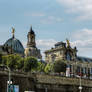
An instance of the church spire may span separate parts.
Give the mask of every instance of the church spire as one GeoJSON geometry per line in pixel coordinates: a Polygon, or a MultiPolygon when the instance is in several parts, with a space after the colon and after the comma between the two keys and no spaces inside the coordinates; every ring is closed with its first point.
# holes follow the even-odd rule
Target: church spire
{"type": "Polygon", "coordinates": [[[15,28],[12,27],[12,37],[15,38],[15,28]]]}
{"type": "Polygon", "coordinates": [[[35,35],[35,34],[32,28],[32,24],[29,32],[34,35],[35,35]]]}
{"type": "Polygon", "coordinates": [[[32,30],[32,26],[31,24],[30,33],[32,30]]]}
{"type": "Polygon", "coordinates": [[[28,31],[27,39],[28,37],[27,47],[36,47],[35,38],[35,34],[32,28],[32,27],[32,25],[29,32],[28,31]]]}

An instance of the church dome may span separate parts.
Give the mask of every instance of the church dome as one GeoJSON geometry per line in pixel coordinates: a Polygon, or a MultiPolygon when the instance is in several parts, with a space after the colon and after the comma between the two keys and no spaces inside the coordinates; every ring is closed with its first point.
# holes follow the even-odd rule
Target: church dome
{"type": "Polygon", "coordinates": [[[20,41],[14,37],[11,38],[5,42],[4,46],[8,46],[12,47],[12,48],[15,53],[24,54],[24,48],[20,41]]]}

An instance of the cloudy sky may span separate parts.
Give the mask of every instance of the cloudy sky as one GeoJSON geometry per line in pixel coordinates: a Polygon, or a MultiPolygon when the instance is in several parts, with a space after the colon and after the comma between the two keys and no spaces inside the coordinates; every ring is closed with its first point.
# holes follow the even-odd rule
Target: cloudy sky
{"type": "Polygon", "coordinates": [[[54,46],[55,43],[61,41],[65,41],[66,38],[68,38],[73,46],[77,46],[78,51],[78,55],[92,58],[92,0],[0,0],[0,44],[2,45],[8,39],[12,36],[11,33],[11,27],[13,27],[16,29],[16,33],[15,34],[17,39],[19,39],[23,44],[25,48],[26,46],[27,38],[27,34],[32,24],[33,27],[34,32],[35,30],[36,36],[37,47],[41,49],[42,53],[45,50],[49,49],[54,46]]]}

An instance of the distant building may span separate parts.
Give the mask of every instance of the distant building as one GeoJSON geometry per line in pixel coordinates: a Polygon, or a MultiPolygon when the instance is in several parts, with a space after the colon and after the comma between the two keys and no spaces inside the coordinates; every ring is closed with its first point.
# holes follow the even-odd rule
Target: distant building
{"type": "Polygon", "coordinates": [[[27,37],[28,38],[27,47],[26,49],[25,47],[25,56],[27,57],[28,56],[32,56],[37,58],[38,59],[42,59],[42,57],[39,49],[37,49],[35,39],[35,34],[31,26],[30,32],[29,30],[27,37]]]}
{"type": "Polygon", "coordinates": [[[13,54],[19,54],[23,56],[24,54],[24,48],[22,44],[19,40],[15,38],[15,34],[13,33],[15,33],[15,29],[13,27],[12,30],[12,37],[5,42],[1,47],[0,45],[0,53],[4,54],[2,55],[13,54]]]}
{"type": "Polygon", "coordinates": [[[63,60],[67,62],[65,62],[67,65],[66,72],[66,76],[77,76],[82,75],[80,76],[87,78],[85,77],[90,77],[92,80],[92,59],[90,58],[83,57],[77,56],[77,48],[76,47],[72,48],[70,45],[70,44],[69,40],[65,40],[67,41],[67,43],[61,42],[59,42],[55,44],[55,48],[51,48],[50,50],[46,50],[45,53],[45,59],[47,63],[48,63],[52,62],[53,64],[53,62],[59,60],[63,60]]]}
{"type": "Polygon", "coordinates": [[[14,54],[18,54],[24,57],[27,56],[25,57],[31,56],[36,57],[38,59],[42,59],[42,57],[39,49],[37,49],[35,39],[35,34],[33,30],[32,31],[32,26],[30,30],[31,31],[29,31],[27,36],[28,40],[27,44],[27,48],[24,49],[23,45],[22,44],[19,40],[15,38],[15,30],[16,29],[12,28],[12,37],[6,41],[3,45],[0,46],[0,53],[2,53],[4,55],[14,54]]]}
{"type": "Polygon", "coordinates": [[[76,47],[72,48],[71,47],[69,42],[68,41],[67,39],[67,44],[63,42],[59,42],[55,44],[55,48],[51,48],[50,50],[46,50],[45,53],[46,58],[45,58],[47,62],[53,62],[60,59],[64,60],[68,60],[72,61],[76,60],[77,56],[76,58],[77,54],[77,50],[76,47]],[[67,46],[66,47],[66,45],[67,45],[67,46]]]}

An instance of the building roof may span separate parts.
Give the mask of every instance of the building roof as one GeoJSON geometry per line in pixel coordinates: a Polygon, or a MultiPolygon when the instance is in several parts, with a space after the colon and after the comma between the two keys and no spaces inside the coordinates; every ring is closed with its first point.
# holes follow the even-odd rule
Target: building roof
{"type": "Polygon", "coordinates": [[[35,35],[34,31],[33,30],[31,25],[30,32],[28,33],[35,35]]]}
{"type": "Polygon", "coordinates": [[[14,37],[13,37],[9,39],[5,42],[4,46],[11,46],[15,54],[16,53],[23,54],[24,52],[24,48],[22,44],[19,40],[14,37]]]}
{"type": "Polygon", "coordinates": [[[78,61],[88,62],[92,62],[92,58],[80,57],[79,55],[77,58],[78,61]]]}

